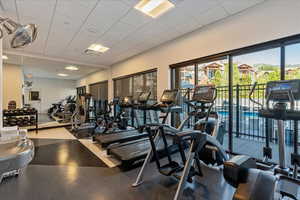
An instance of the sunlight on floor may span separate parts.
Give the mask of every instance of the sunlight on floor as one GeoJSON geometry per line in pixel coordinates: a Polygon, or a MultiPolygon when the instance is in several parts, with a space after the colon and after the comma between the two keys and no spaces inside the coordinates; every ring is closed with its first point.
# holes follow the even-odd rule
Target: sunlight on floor
{"type": "Polygon", "coordinates": [[[79,139],[79,143],[80,142],[92,152],[107,165],[111,168],[114,167],[115,167],[121,164],[120,161],[117,160],[113,158],[108,156],[105,150],[100,147],[100,145],[94,143],[89,139],[79,139]]]}
{"type": "Polygon", "coordinates": [[[28,136],[29,138],[42,139],[77,139],[70,133],[64,128],[52,128],[54,129],[39,130],[37,134],[35,131],[32,131],[28,132],[28,136]]]}

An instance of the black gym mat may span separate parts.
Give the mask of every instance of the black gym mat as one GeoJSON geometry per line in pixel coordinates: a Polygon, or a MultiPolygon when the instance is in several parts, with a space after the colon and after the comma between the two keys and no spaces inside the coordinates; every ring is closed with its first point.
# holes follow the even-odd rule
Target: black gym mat
{"type": "Polygon", "coordinates": [[[30,163],[33,165],[58,165],[73,166],[84,167],[82,166],[91,167],[107,167],[106,164],[95,155],[87,148],[77,140],[73,140],[51,139],[32,139],[35,145],[35,155],[33,161],[30,163]]]}
{"type": "Polygon", "coordinates": [[[83,129],[76,131],[72,131],[72,127],[70,126],[64,128],[69,131],[72,135],[78,139],[90,139],[91,137],[91,136],[93,129],[83,129]]]}

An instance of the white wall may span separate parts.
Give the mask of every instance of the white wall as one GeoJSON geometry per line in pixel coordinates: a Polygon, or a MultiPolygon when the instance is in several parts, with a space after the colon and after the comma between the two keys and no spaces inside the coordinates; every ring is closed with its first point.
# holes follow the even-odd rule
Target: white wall
{"type": "MultiPolygon", "coordinates": [[[[300,18],[300,0],[269,0],[262,4],[230,17],[213,24],[209,25],[191,33],[141,54],[111,66],[111,77],[113,78],[158,67],[158,98],[164,89],[170,87],[170,80],[169,65],[180,62],[196,58],[210,55],[251,45],[280,38],[300,33],[300,27],[297,19],[300,18]]],[[[106,74],[105,77],[109,77],[106,72],[99,72],[98,76],[102,77],[101,73],[106,74]]],[[[113,90],[112,84],[109,84],[109,92],[113,90]]],[[[112,99],[112,91],[108,97],[112,99]]]]}
{"type": "Polygon", "coordinates": [[[17,65],[7,64],[3,64],[3,108],[7,110],[8,105],[8,101],[15,100],[18,108],[22,107],[22,90],[23,78],[23,74],[21,66],[17,65]]]}
{"type": "Polygon", "coordinates": [[[29,91],[25,92],[25,101],[32,105],[34,107],[38,109],[40,113],[46,113],[48,109],[51,105],[53,103],[55,103],[69,95],[75,95],[76,93],[76,81],[70,80],[53,79],[41,78],[33,78],[29,80],[33,82],[32,88],[31,91],[39,91],[40,93],[40,97],[41,101],[40,102],[36,101],[29,101],[29,91]]]}

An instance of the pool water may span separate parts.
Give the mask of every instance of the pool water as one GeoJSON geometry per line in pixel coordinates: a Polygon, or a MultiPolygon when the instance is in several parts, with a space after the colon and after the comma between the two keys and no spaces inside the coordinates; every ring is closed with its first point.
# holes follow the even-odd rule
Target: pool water
{"type": "MultiPolygon", "coordinates": [[[[243,111],[245,112],[241,111],[239,112],[242,112],[243,116],[246,117],[259,117],[258,112],[248,111],[243,111]]],[[[219,111],[218,114],[222,116],[227,117],[229,114],[229,112],[227,111],[219,111]]]]}
{"type": "Polygon", "coordinates": [[[243,115],[246,117],[259,117],[258,112],[254,112],[246,111],[242,113],[244,114],[243,115]]]}

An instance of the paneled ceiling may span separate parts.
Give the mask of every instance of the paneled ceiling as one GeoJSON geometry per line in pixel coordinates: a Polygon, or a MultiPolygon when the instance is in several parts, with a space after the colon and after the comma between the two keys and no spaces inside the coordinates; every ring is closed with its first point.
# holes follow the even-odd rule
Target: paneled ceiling
{"type": "Polygon", "coordinates": [[[89,66],[103,68],[128,58],[190,32],[244,10],[263,2],[265,0],[171,0],[176,5],[173,9],[158,18],[154,19],[146,15],[133,8],[140,0],[1,0],[2,6],[1,16],[10,17],[22,23],[34,23],[38,25],[39,34],[37,39],[32,45],[18,51],[10,49],[7,39],[4,42],[4,50],[6,53],[22,55],[40,59],[55,60],[61,60],[71,63],[83,64],[89,66]],[[110,50],[100,55],[87,55],[82,52],[92,43],[99,43],[110,48],[110,50]]]}
{"type": "Polygon", "coordinates": [[[22,69],[25,76],[29,76],[45,78],[65,79],[70,80],[77,80],[87,75],[100,70],[98,67],[94,67],[85,65],[77,65],[75,66],[79,69],[77,71],[73,71],[67,70],[65,68],[66,66],[70,66],[70,63],[59,60],[58,61],[45,59],[22,56],[10,54],[5,54],[9,58],[8,60],[4,60],[4,63],[8,64],[12,64],[21,66],[22,69]],[[67,77],[63,77],[56,75],[60,73],[61,74],[67,74],[68,76],[67,77]]]}

